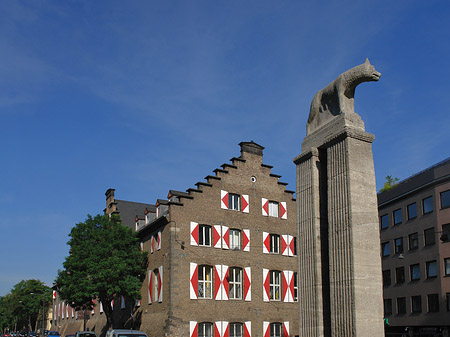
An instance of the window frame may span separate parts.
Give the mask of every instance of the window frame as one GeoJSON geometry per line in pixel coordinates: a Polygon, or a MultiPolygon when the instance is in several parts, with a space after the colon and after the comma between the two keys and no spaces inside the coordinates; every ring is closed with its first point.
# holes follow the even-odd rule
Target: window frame
{"type": "Polygon", "coordinates": [[[281,323],[270,323],[270,328],[269,326],[270,333],[270,337],[283,337],[283,328],[281,323]]]}
{"type": "Polygon", "coordinates": [[[298,273],[296,272],[294,272],[293,277],[294,278],[293,283],[294,281],[293,288],[294,289],[293,292],[294,302],[298,302],[298,273]]]}
{"type": "Polygon", "coordinates": [[[407,206],[407,216],[408,220],[411,220],[417,218],[417,206],[416,202],[414,202],[408,205],[407,206]],[[410,210],[410,206],[413,206],[414,204],[414,215],[412,216],[410,215],[411,211],[410,210]]]}
{"type": "Polygon", "coordinates": [[[274,254],[280,254],[280,235],[278,234],[269,234],[270,243],[269,248],[269,253],[274,254]]]}
{"type": "Polygon", "coordinates": [[[234,250],[241,250],[242,248],[242,232],[240,229],[236,229],[234,228],[229,230],[229,249],[234,250]],[[237,245],[236,243],[237,241],[237,245]]]}
{"type": "Polygon", "coordinates": [[[238,267],[231,267],[230,266],[228,275],[229,279],[229,290],[228,288],[229,295],[229,299],[232,300],[242,300],[243,280],[243,272],[242,268],[238,267]],[[236,276],[238,276],[238,279],[236,279],[236,276]]]}
{"type": "Polygon", "coordinates": [[[448,190],[440,192],[440,203],[441,209],[443,209],[450,208],[450,190],[448,190]],[[446,203],[444,206],[443,202],[443,195],[445,195],[446,203]]]}
{"type": "Polygon", "coordinates": [[[279,202],[275,201],[268,200],[268,213],[269,217],[274,217],[278,218],[279,216],[279,202]]]}
{"type": "Polygon", "coordinates": [[[405,270],[404,266],[399,267],[395,268],[396,284],[401,284],[405,283],[405,270]],[[402,277],[399,277],[400,276],[402,277]]]}
{"type": "Polygon", "coordinates": [[[434,313],[439,312],[439,296],[436,292],[435,294],[427,294],[427,304],[428,313],[434,313]]]}
{"type": "Polygon", "coordinates": [[[450,258],[444,258],[444,276],[448,277],[449,275],[450,277],[450,258]]]}
{"type": "Polygon", "coordinates": [[[438,275],[437,262],[436,260],[426,261],[426,275],[427,279],[429,279],[436,278],[438,275]],[[432,271],[435,273],[430,273],[430,271],[432,271]],[[433,268],[434,265],[434,270],[430,268],[433,268]]]}
{"type": "Polygon", "coordinates": [[[269,300],[272,301],[281,301],[281,296],[282,292],[281,285],[282,284],[281,271],[275,270],[270,270],[269,273],[269,300]]]}
{"type": "Polygon", "coordinates": [[[197,337],[213,337],[213,323],[209,322],[200,322],[202,323],[198,323],[197,330],[197,337]],[[206,328],[207,329],[210,331],[207,333],[205,333],[206,328]],[[203,334],[201,334],[201,331],[203,331],[203,334]]]}
{"type": "Polygon", "coordinates": [[[410,267],[410,280],[411,282],[420,280],[421,279],[420,270],[420,264],[418,263],[414,264],[411,264],[410,267]],[[417,267],[418,272],[418,276],[417,278],[413,278],[416,267],[417,267]]]}
{"type": "Polygon", "coordinates": [[[390,242],[388,241],[384,242],[382,242],[381,245],[381,253],[382,257],[386,257],[390,255],[390,242]],[[387,252],[386,254],[386,249],[385,249],[387,246],[387,252]]]}
{"type": "Polygon", "coordinates": [[[235,193],[228,193],[228,208],[229,210],[240,211],[240,195],[235,193]]]}
{"type": "Polygon", "coordinates": [[[385,215],[380,216],[380,230],[386,229],[389,228],[389,218],[388,214],[383,214],[385,215]]]}
{"type": "Polygon", "coordinates": [[[410,252],[411,250],[415,250],[419,248],[419,241],[418,232],[415,232],[408,235],[409,248],[410,252]],[[413,247],[412,242],[414,242],[416,243],[413,247]]]}
{"type": "Polygon", "coordinates": [[[229,325],[229,337],[243,337],[243,324],[240,322],[230,322],[229,325]],[[236,328],[238,328],[240,330],[238,334],[236,332],[236,328]]]}
{"type": "Polygon", "coordinates": [[[392,212],[393,216],[393,222],[394,226],[398,225],[402,223],[402,208],[398,208],[400,209],[397,209],[392,212]],[[399,214],[399,222],[398,219],[396,216],[398,214],[399,214]]]}
{"type": "Polygon", "coordinates": [[[198,226],[198,246],[207,247],[211,247],[212,240],[211,235],[212,237],[212,226],[202,224],[198,226]],[[206,234],[207,231],[208,233],[208,235],[204,235],[206,234]],[[205,241],[209,241],[209,245],[207,242],[205,241]]]}
{"type": "Polygon", "coordinates": [[[392,299],[388,298],[390,299],[384,299],[383,302],[383,308],[384,316],[389,316],[393,314],[392,307],[392,299]],[[385,309],[389,308],[389,311],[385,309]]]}
{"type": "Polygon", "coordinates": [[[394,239],[394,248],[395,254],[402,254],[404,250],[403,247],[403,237],[399,237],[399,238],[394,239]]]}
{"type": "Polygon", "coordinates": [[[213,267],[209,265],[199,265],[197,274],[198,280],[197,298],[200,299],[212,299],[213,297],[213,267]],[[209,270],[210,280],[206,279],[207,274],[206,271],[209,270]],[[203,288],[204,289],[204,293],[202,296],[201,292],[203,288]],[[203,273],[203,277],[201,279],[201,273],[203,273]],[[209,297],[208,294],[208,289],[209,291],[209,297]]]}
{"type": "MultiPolygon", "coordinates": [[[[434,208],[433,196],[428,196],[430,197],[423,198],[422,201],[422,213],[423,215],[428,214],[433,212],[434,208]],[[431,200],[431,210],[427,210],[426,212],[426,203],[431,200]]],[[[428,204],[427,207],[428,209],[428,204]]]]}
{"type": "Polygon", "coordinates": [[[383,287],[387,287],[391,285],[391,273],[390,269],[387,269],[382,271],[382,277],[383,287]]]}
{"type": "Polygon", "coordinates": [[[397,314],[400,315],[406,314],[406,297],[399,297],[396,299],[397,305],[397,314]],[[402,309],[404,310],[399,310],[402,309]]]}
{"type": "Polygon", "coordinates": [[[436,238],[435,236],[436,232],[434,227],[429,228],[425,229],[424,230],[424,246],[427,247],[432,246],[436,244],[436,238]],[[431,236],[427,233],[432,233],[432,235],[431,236]]]}
{"type": "Polygon", "coordinates": [[[416,314],[423,312],[422,311],[422,306],[421,295],[413,295],[415,296],[411,296],[411,313],[416,314]]]}

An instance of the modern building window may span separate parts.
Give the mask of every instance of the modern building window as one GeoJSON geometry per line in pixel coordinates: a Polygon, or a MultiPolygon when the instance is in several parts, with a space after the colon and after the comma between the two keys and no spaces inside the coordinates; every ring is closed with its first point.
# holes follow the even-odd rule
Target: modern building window
{"type": "Polygon", "coordinates": [[[440,235],[441,242],[445,243],[446,242],[450,242],[450,224],[444,224],[443,226],[442,224],[442,228],[441,237],[440,235]]]}
{"type": "Polygon", "coordinates": [[[269,298],[270,300],[279,301],[281,300],[281,272],[279,271],[270,271],[270,293],[269,298]]]}
{"type": "Polygon", "coordinates": [[[229,326],[229,337],[242,337],[243,335],[243,324],[241,323],[230,323],[229,326]]]}
{"type": "Polygon", "coordinates": [[[445,276],[450,276],[450,258],[445,258],[444,261],[444,268],[445,276]]]}
{"type": "Polygon", "coordinates": [[[383,286],[389,286],[391,283],[391,274],[390,270],[383,270],[382,274],[383,282],[383,286]]]}
{"type": "Polygon", "coordinates": [[[421,313],[422,311],[422,307],[421,296],[419,295],[417,296],[412,296],[411,299],[411,309],[412,313],[421,313]]]}
{"type": "Polygon", "coordinates": [[[270,326],[270,337],[282,337],[282,327],[281,323],[271,323],[270,326]]]}
{"type": "Polygon", "coordinates": [[[274,217],[278,217],[279,203],[274,201],[269,201],[268,208],[269,212],[269,216],[274,217]]]}
{"type": "Polygon", "coordinates": [[[407,206],[407,212],[408,220],[409,220],[413,219],[417,217],[417,208],[416,203],[412,203],[407,206]]]}
{"type": "Polygon", "coordinates": [[[422,200],[423,214],[427,214],[432,212],[433,210],[433,200],[432,196],[425,198],[422,200]]]}
{"type": "Polygon", "coordinates": [[[447,312],[450,312],[450,293],[446,293],[446,308],[447,312]]]}
{"type": "Polygon", "coordinates": [[[450,190],[445,191],[440,193],[441,204],[441,208],[446,208],[450,207],[450,190]]]}
{"type": "Polygon", "coordinates": [[[295,237],[293,237],[294,242],[293,246],[294,244],[294,249],[293,247],[294,251],[293,252],[294,256],[297,256],[297,238],[295,237]]]}
{"type": "Polygon", "coordinates": [[[404,267],[399,267],[397,268],[396,269],[396,284],[401,284],[405,282],[405,271],[404,267]]]}
{"type": "Polygon", "coordinates": [[[384,316],[388,316],[392,314],[392,299],[384,299],[384,316]]]}
{"type": "Polygon", "coordinates": [[[211,246],[211,226],[205,225],[199,225],[199,246],[211,246]]]}
{"type": "Polygon", "coordinates": [[[428,312],[439,312],[439,298],[438,294],[429,294],[427,295],[428,301],[428,312]]]}
{"type": "Polygon", "coordinates": [[[382,246],[382,256],[385,257],[390,255],[390,248],[389,241],[385,242],[383,242],[381,246],[382,246]]]}
{"type": "Polygon", "coordinates": [[[386,214],[380,217],[380,225],[381,229],[385,229],[389,227],[389,218],[387,214],[386,214]]]}
{"type": "Polygon", "coordinates": [[[270,234],[270,253],[279,254],[280,250],[280,236],[277,234],[270,234]]]}
{"type": "Polygon", "coordinates": [[[296,272],[295,271],[293,276],[294,280],[294,287],[293,285],[294,291],[294,302],[297,302],[298,300],[298,273],[296,272]]]}
{"type": "Polygon", "coordinates": [[[230,229],[229,232],[229,247],[230,249],[239,250],[241,249],[241,231],[237,229],[230,229]]]}
{"type": "Polygon", "coordinates": [[[212,332],[212,328],[213,324],[211,323],[199,323],[198,326],[198,337],[211,337],[213,336],[212,332]]]}
{"type": "Polygon", "coordinates": [[[236,210],[239,211],[240,209],[240,202],[239,204],[240,199],[240,195],[236,194],[229,193],[228,196],[229,196],[228,209],[232,210],[236,210]]]}
{"type": "Polygon", "coordinates": [[[405,314],[406,312],[406,298],[404,297],[399,297],[401,298],[397,298],[397,314],[405,314]]]}
{"type": "Polygon", "coordinates": [[[420,265],[418,264],[412,264],[414,265],[410,265],[410,280],[413,281],[420,280],[420,265]]]}
{"type": "Polygon", "coordinates": [[[202,265],[198,267],[198,298],[211,299],[212,297],[212,266],[202,265]]]}
{"type": "Polygon", "coordinates": [[[429,246],[434,245],[436,240],[435,239],[435,230],[434,228],[431,228],[424,230],[424,234],[425,246],[429,246]]]}
{"type": "Polygon", "coordinates": [[[409,241],[409,250],[413,250],[418,249],[419,245],[418,240],[418,233],[413,233],[408,236],[409,241]]]}
{"type": "Polygon", "coordinates": [[[242,270],[243,269],[234,267],[229,269],[229,298],[232,299],[242,299],[242,270]]]}
{"type": "Polygon", "coordinates": [[[397,225],[402,223],[402,210],[400,209],[398,209],[393,211],[393,215],[394,225],[397,225]]]}
{"type": "Polygon", "coordinates": [[[427,278],[432,278],[437,277],[437,263],[435,259],[434,261],[430,261],[426,262],[426,268],[427,278]]]}
{"type": "Polygon", "coordinates": [[[395,246],[395,254],[399,254],[403,253],[403,238],[401,237],[399,238],[398,238],[394,240],[395,246]]]}

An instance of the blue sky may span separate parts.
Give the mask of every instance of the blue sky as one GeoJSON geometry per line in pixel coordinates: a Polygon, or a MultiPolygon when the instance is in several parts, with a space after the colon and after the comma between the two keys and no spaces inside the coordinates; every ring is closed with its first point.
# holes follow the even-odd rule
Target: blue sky
{"type": "Polygon", "coordinates": [[[21,279],[37,278],[51,285],[68,251],[66,244],[71,227],[91,214],[101,213],[105,206],[105,190],[111,187],[116,189],[116,198],[149,203],[166,197],[169,189],[186,190],[234,156],[239,156],[239,142],[252,140],[264,146],[264,162],[274,166],[273,173],[280,174],[290,190],[295,190],[295,166],[291,160],[300,153],[311,101],[314,94],[347,69],[362,63],[367,56],[382,76],[378,83],[364,83],[356,89],[355,110],[363,118],[367,131],[376,135],[373,145],[377,185],[380,189],[387,174],[402,179],[448,157],[450,52],[450,2],[444,0],[348,1],[55,1],[0,1],[0,117],[1,164],[0,203],[0,295],[4,295],[21,279]]]}

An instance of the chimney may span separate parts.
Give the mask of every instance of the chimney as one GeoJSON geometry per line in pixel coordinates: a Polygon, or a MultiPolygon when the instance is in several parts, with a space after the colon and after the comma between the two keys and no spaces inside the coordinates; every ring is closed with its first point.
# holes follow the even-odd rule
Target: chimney
{"type": "Polygon", "coordinates": [[[256,156],[260,157],[259,160],[262,164],[263,151],[264,147],[252,141],[248,142],[243,142],[239,143],[239,144],[241,148],[241,158],[245,160],[245,159],[256,156]]]}
{"type": "Polygon", "coordinates": [[[105,194],[106,198],[106,207],[105,212],[106,214],[110,214],[116,210],[116,206],[114,195],[115,189],[109,188],[106,192],[105,194]]]}

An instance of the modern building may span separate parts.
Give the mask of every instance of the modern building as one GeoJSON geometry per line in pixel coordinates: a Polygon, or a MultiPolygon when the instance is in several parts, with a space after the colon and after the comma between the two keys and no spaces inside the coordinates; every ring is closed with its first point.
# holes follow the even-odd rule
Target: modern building
{"type": "Polygon", "coordinates": [[[410,177],[388,190],[378,194],[384,297],[384,316],[389,324],[387,331],[411,331],[417,333],[436,333],[443,332],[448,337],[450,323],[450,167],[450,158],[410,177]]]}
{"type": "MultiPolygon", "coordinates": [[[[286,337],[298,335],[298,269],[296,227],[296,204],[294,192],[286,189],[286,183],[280,181],[280,176],[272,173],[272,166],[263,163],[263,147],[253,142],[241,142],[241,155],[215,169],[214,173],[184,192],[170,190],[166,199],[157,199],[155,205],[143,204],[125,220],[122,216],[123,212],[128,213],[129,205],[114,199],[114,189],[106,191],[107,203],[106,213],[119,212],[123,223],[135,229],[141,240],[141,249],[149,252],[148,270],[142,288],[142,299],[137,302],[131,299],[117,299],[114,304],[114,314],[120,316],[125,327],[132,327],[145,331],[149,337],[173,336],[208,337],[286,337]]],[[[87,327],[100,333],[106,321],[99,303],[88,321],[87,327]]],[[[65,312],[66,326],[73,325],[64,333],[71,333],[75,326],[81,324],[75,313],[65,312]]]]}

